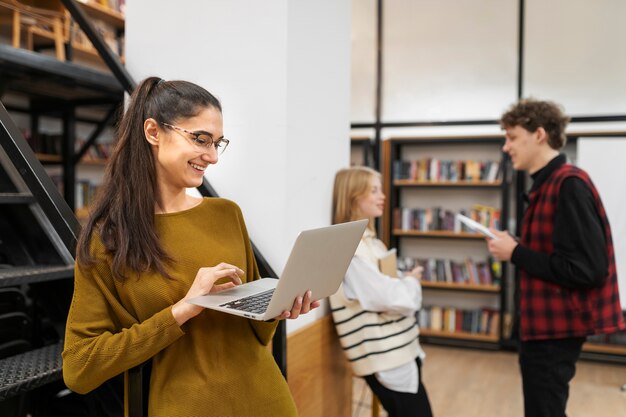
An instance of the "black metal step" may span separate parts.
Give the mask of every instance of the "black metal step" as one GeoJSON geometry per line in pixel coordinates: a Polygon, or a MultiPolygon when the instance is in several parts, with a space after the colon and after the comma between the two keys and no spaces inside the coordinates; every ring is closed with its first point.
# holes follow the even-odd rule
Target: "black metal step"
{"type": "Polygon", "coordinates": [[[34,196],[29,193],[0,193],[0,204],[28,204],[36,202],[34,196]]]}
{"type": "Polygon", "coordinates": [[[73,277],[74,265],[65,265],[61,266],[48,266],[26,267],[13,267],[5,269],[0,269],[0,287],[10,286],[29,283],[48,281],[73,277]]]}
{"type": "Polygon", "coordinates": [[[62,378],[62,359],[61,355],[63,347],[61,342],[57,344],[48,346],[30,351],[0,360],[0,402],[20,394],[31,390],[62,378]]]}

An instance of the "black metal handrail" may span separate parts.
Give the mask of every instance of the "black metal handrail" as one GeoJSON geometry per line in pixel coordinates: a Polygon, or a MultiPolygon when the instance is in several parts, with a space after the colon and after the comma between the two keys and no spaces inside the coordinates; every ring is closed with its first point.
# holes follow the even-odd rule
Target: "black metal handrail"
{"type": "Polygon", "coordinates": [[[51,224],[58,234],[67,250],[74,256],[77,238],[80,225],[71,209],[61,195],[19,130],[15,125],[4,105],[0,102],[0,144],[19,173],[51,224]]]}

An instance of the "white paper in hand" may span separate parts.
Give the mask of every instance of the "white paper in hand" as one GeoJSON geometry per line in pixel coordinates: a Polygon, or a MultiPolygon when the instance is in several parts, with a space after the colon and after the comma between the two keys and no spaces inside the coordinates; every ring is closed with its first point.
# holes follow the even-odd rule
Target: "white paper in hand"
{"type": "Polygon", "coordinates": [[[493,233],[485,226],[475,221],[468,217],[461,214],[457,214],[457,219],[471,229],[488,237],[493,239],[497,239],[497,236],[493,233]]]}

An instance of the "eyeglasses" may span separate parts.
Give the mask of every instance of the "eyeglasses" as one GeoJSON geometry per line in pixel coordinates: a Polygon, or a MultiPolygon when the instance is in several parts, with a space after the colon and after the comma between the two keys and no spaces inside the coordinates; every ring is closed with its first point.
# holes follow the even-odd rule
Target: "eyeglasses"
{"type": "Polygon", "coordinates": [[[222,154],[225,150],[229,144],[229,140],[225,138],[221,138],[216,140],[213,139],[211,134],[205,131],[192,131],[163,122],[158,122],[162,125],[175,130],[189,134],[192,138],[189,138],[196,147],[203,149],[209,149],[212,145],[218,154],[222,154]]]}

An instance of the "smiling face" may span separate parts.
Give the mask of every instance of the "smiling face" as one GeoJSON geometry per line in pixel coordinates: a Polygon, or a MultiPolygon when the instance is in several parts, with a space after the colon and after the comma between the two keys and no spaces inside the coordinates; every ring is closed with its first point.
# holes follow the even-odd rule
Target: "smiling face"
{"type": "Polygon", "coordinates": [[[361,218],[368,218],[370,219],[379,217],[383,214],[384,208],[385,196],[382,190],[382,186],[380,178],[372,175],[370,178],[367,193],[357,200],[357,212],[361,218]]]}
{"type": "Polygon", "coordinates": [[[514,169],[527,171],[531,173],[535,171],[541,160],[539,157],[542,151],[546,147],[542,145],[545,141],[543,137],[545,133],[542,128],[538,128],[535,132],[530,132],[521,126],[505,127],[505,143],[502,150],[510,156],[514,169]]]}
{"type": "MultiPolygon", "coordinates": [[[[204,172],[208,166],[218,162],[218,152],[213,146],[203,147],[194,144],[192,135],[179,129],[175,129],[164,126],[153,119],[148,119],[144,124],[144,132],[153,149],[158,183],[162,191],[166,189],[172,191],[200,186],[202,184],[204,172]]],[[[213,107],[208,107],[199,112],[195,117],[173,121],[176,126],[192,132],[205,131],[215,140],[223,137],[223,123],[221,111],[213,107]]]]}

